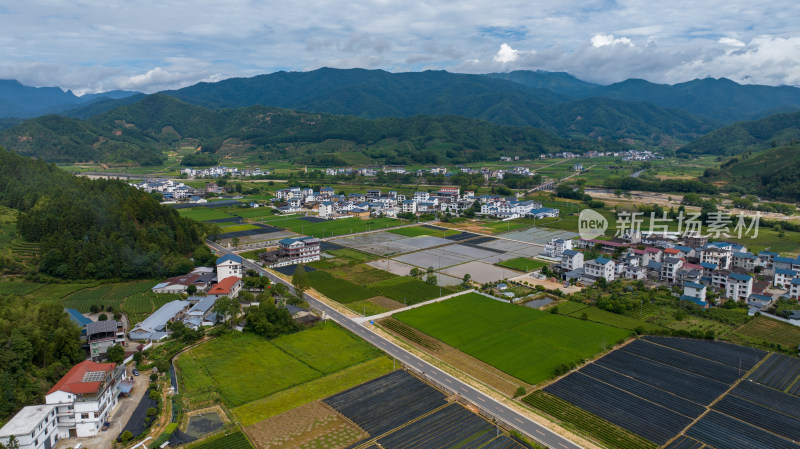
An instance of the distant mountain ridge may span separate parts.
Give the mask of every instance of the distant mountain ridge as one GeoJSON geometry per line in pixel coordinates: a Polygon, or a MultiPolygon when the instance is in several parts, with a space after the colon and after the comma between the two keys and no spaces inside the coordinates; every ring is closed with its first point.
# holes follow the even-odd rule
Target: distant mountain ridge
{"type": "Polygon", "coordinates": [[[106,99],[117,100],[139,93],[127,91],[117,90],[102,93],[77,96],[70,91],[64,91],[57,87],[36,87],[26,86],[16,80],[0,80],[0,118],[29,118],[49,114],[62,112],[79,106],[106,99]]]}
{"type": "Polygon", "coordinates": [[[596,96],[628,101],[641,101],[664,107],[681,109],[692,114],[728,123],[749,119],[767,112],[780,110],[784,112],[800,109],[800,88],[786,86],[742,85],[725,78],[716,79],[706,78],[673,85],[657,84],[639,79],[630,79],[622,82],[585,91],[582,96],[596,96]]]}

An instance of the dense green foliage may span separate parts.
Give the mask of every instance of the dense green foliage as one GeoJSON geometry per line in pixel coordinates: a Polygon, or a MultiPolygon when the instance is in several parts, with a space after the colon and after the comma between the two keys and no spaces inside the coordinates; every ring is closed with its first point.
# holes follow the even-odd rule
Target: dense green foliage
{"type": "MultiPolygon", "coordinates": [[[[161,163],[161,152],[188,139],[194,139],[206,154],[217,152],[229,138],[242,142],[247,152],[253,152],[264,160],[289,159],[299,163],[326,166],[349,165],[335,152],[341,148],[324,146],[299,154],[293,146],[305,143],[322,143],[332,139],[352,141],[367,158],[389,164],[461,162],[490,160],[508,154],[533,156],[563,149],[578,152],[594,149],[619,149],[621,145],[585,140],[565,140],[534,128],[500,126],[484,121],[455,116],[365,119],[360,117],[302,113],[263,106],[214,110],[188,104],[164,95],[153,95],[131,105],[124,106],[84,121],[54,116],[34,119],[0,133],[0,143],[24,154],[62,162],[90,161],[117,162],[133,161],[145,164],[161,163]]],[[[208,165],[214,163],[215,156],[189,155],[183,165],[208,165]]]]}
{"type": "MultiPolygon", "coordinates": [[[[789,145],[758,152],[753,154],[748,153],[734,157],[722,164],[719,170],[707,170],[704,177],[707,181],[722,181],[727,183],[726,190],[750,194],[757,194],[764,197],[778,199],[796,201],[800,200],[800,145],[789,145]]],[[[752,204],[748,206],[745,199],[739,201],[739,205],[747,208],[786,212],[785,208],[775,205],[765,205],[761,207],[752,204]]]]}
{"type": "Polygon", "coordinates": [[[680,153],[733,155],[753,151],[759,151],[777,146],[797,143],[800,138],[800,112],[771,115],[760,120],[739,122],[712,132],[690,143],[677,151],[680,153]]]}
{"type": "Polygon", "coordinates": [[[38,402],[43,403],[44,395],[53,383],[59,379],[76,363],[84,359],[85,355],[80,343],[80,328],[72,323],[59,304],[54,302],[43,303],[34,299],[7,295],[0,297],[0,397],[0,422],[3,422],[23,406],[38,402]]]}
{"type": "Polygon", "coordinates": [[[49,115],[26,121],[14,127],[0,132],[0,145],[24,155],[44,159],[51,162],[88,162],[92,161],[114,163],[133,162],[145,165],[159,165],[163,162],[161,147],[153,137],[133,129],[116,136],[112,130],[105,129],[80,120],[53,115],[49,115]]]}
{"type": "Polygon", "coordinates": [[[40,243],[40,270],[50,275],[68,278],[134,278],[148,276],[161,276],[187,272],[194,264],[187,258],[202,241],[201,229],[191,220],[180,217],[175,210],[161,205],[148,194],[117,180],[91,180],[70,175],[54,166],[0,149],[0,204],[19,210],[18,231],[25,240],[40,243]]]}
{"type": "Polygon", "coordinates": [[[745,120],[760,114],[800,108],[800,89],[787,86],[776,87],[755,85],[743,85],[724,78],[719,79],[705,78],[672,85],[655,84],[641,79],[632,79],[587,91],[583,96],[598,96],[629,101],[643,101],[667,108],[678,108],[693,114],[729,123],[739,120],[745,120]]]}
{"type": "Polygon", "coordinates": [[[717,193],[717,188],[710,184],[697,180],[678,179],[652,180],[629,177],[617,177],[613,178],[608,178],[604,181],[604,185],[609,189],[632,190],[638,190],[654,192],[700,193],[707,194],[713,194],[717,193]]]}

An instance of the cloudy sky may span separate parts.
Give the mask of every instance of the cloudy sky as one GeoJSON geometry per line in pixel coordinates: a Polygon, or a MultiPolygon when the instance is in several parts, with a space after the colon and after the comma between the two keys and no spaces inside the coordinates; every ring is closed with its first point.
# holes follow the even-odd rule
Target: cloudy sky
{"type": "Polygon", "coordinates": [[[12,78],[34,86],[59,86],[79,93],[123,89],[151,92],[237,76],[249,76],[282,70],[305,71],[325,66],[344,68],[358,67],[402,71],[437,69],[466,73],[482,73],[520,69],[566,71],[584,80],[607,84],[634,77],[669,84],[705,77],[726,77],[741,83],[800,86],[800,3],[796,0],[747,1],[741,0],[491,0],[426,1],[374,0],[325,1],[261,0],[5,0],[0,3],[0,78],[12,78]]]}

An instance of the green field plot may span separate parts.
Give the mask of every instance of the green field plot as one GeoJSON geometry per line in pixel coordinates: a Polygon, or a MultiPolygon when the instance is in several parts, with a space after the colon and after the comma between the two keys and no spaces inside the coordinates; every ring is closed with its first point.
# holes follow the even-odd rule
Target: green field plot
{"type": "Polygon", "coordinates": [[[548,263],[523,257],[519,257],[501,262],[497,264],[497,265],[521,271],[525,272],[534,271],[548,265],[548,263]]]}
{"type": "Polygon", "coordinates": [[[32,293],[46,285],[44,284],[34,283],[22,281],[0,281],[0,294],[24,296],[32,293]]]}
{"type": "Polygon", "coordinates": [[[232,333],[210,341],[182,354],[177,360],[183,393],[189,398],[219,394],[228,407],[237,407],[269,396],[273,394],[377,357],[379,352],[364,342],[335,325],[328,324],[270,340],[248,333],[232,333]]]}
{"type": "Polygon", "coordinates": [[[800,345],[800,329],[799,327],[763,316],[759,316],[742,326],[735,329],[734,334],[751,344],[761,345],[765,342],[770,343],[777,343],[784,347],[795,349],[800,345]]]}
{"type": "Polygon", "coordinates": [[[544,391],[535,391],[523,399],[523,401],[561,421],[576,427],[586,434],[610,447],[622,449],[655,449],[657,445],[582,409],[544,391]]]}
{"type": "Polygon", "coordinates": [[[227,405],[233,407],[247,403],[292,386],[320,377],[320,373],[302,362],[287,354],[266,340],[256,335],[245,333],[237,333],[213,340],[179,357],[179,363],[184,384],[183,392],[188,396],[217,389],[227,405]]]}
{"type": "Polygon", "coordinates": [[[233,214],[239,217],[250,219],[257,219],[263,217],[275,217],[275,210],[270,207],[260,207],[258,208],[252,208],[232,211],[232,215],[233,214]]]}
{"type": "Polygon", "coordinates": [[[179,209],[178,213],[182,216],[190,218],[199,221],[213,220],[227,218],[233,218],[233,216],[221,210],[209,208],[201,207],[199,208],[193,208],[179,209]]]}
{"type": "Polygon", "coordinates": [[[430,284],[408,276],[399,276],[387,280],[374,283],[369,285],[368,288],[377,292],[382,295],[408,305],[414,304],[446,295],[454,292],[450,289],[430,284]]]}
{"type": "Polygon", "coordinates": [[[397,314],[395,318],[501,370],[524,381],[534,384],[550,377],[558,366],[577,363],[611,347],[628,336],[630,331],[609,326],[501,302],[476,293],[472,293],[397,314]]]}
{"type": "Polygon", "coordinates": [[[289,335],[273,340],[273,344],[292,356],[302,361],[314,369],[325,374],[329,374],[365,360],[377,357],[381,352],[363,340],[349,333],[343,331],[337,326],[333,324],[324,324],[308,330],[289,335]],[[337,357],[330,357],[335,353],[337,357]]]}
{"type": "Polygon", "coordinates": [[[269,221],[270,226],[282,227],[301,234],[317,237],[326,237],[384,229],[388,227],[396,226],[400,224],[399,220],[387,218],[373,218],[365,220],[356,217],[350,218],[312,223],[298,218],[288,218],[269,221]]]}
{"type": "Polygon", "coordinates": [[[351,261],[362,262],[366,262],[374,260],[378,258],[378,256],[364,252],[348,248],[341,248],[335,250],[327,251],[332,255],[351,261]]]}
{"type": "Polygon", "coordinates": [[[508,231],[540,225],[542,220],[538,220],[531,218],[519,218],[507,221],[486,221],[482,223],[483,227],[489,230],[493,233],[507,232],[508,231]]]}
{"type": "Polygon", "coordinates": [[[217,437],[213,437],[198,443],[190,444],[184,447],[187,449],[253,449],[253,446],[243,432],[238,430],[230,434],[217,437]]]}
{"type": "Polygon", "coordinates": [[[413,227],[407,227],[389,230],[388,232],[409,237],[424,236],[430,236],[443,237],[459,234],[461,231],[438,229],[434,229],[421,226],[415,226],[413,227]]]}
{"type": "Polygon", "coordinates": [[[75,309],[82,313],[89,313],[92,305],[104,308],[109,305],[114,306],[119,306],[123,298],[120,298],[116,301],[106,303],[104,300],[107,294],[111,292],[113,284],[105,284],[94,288],[80,290],[64,298],[61,303],[66,307],[75,309]]]}
{"type": "MultiPolygon", "coordinates": [[[[360,264],[351,262],[344,265],[338,265],[334,264],[339,260],[334,260],[329,267],[324,267],[325,270],[340,279],[343,279],[363,286],[390,279],[398,276],[387,271],[378,269],[366,264],[360,264]]],[[[324,263],[329,261],[318,261],[324,263]]]]}
{"type": "Polygon", "coordinates": [[[122,305],[122,309],[126,314],[142,315],[140,314],[148,315],[156,310],[168,302],[183,298],[177,294],[166,294],[147,292],[143,293],[138,293],[130,296],[125,299],[122,305]]]}
{"type": "Polygon", "coordinates": [[[269,396],[233,409],[233,413],[243,426],[248,426],[273,416],[277,415],[315,400],[321,399],[356,386],[390,372],[394,369],[393,361],[385,357],[379,357],[350,367],[337,372],[279,392],[269,396]]]}
{"type": "Polygon", "coordinates": [[[134,282],[111,284],[105,284],[95,287],[81,289],[63,298],[62,301],[65,307],[73,308],[83,313],[88,313],[93,305],[105,310],[109,307],[119,310],[125,298],[147,292],[155,285],[155,281],[136,281],[134,282]]]}
{"type": "MultiPolygon", "coordinates": [[[[585,307],[572,312],[568,313],[559,306],[559,313],[573,317],[604,324],[625,329],[633,330],[640,328],[646,333],[656,333],[665,331],[666,328],[622,315],[617,314],[593,307],[585,307]]],[[[570,304],[579,304],[573,302],[570,304]]]]}
{"type": "Polygon", "coordinates": [[[65,284],[48,284],[28,294],[28,297],[41,301],[59,300],[75,292],[83,289],[96,287],[98,283],[80,283],[76,284],[70,283],[65,284]]]}
{"type": "Polygon", "coordinates": [[[566,315],[569,315],[579,310],[586,309],[589,305],[574,301],[566,301],[557,305],[558,313],[566,315]]]}
{"type": "Polygon", "coordinates": [[[222,233],[226,233],[242,231],[250,230],[255,229],[260,229],[259,227],[251,224],[239,224],[241,225],[236,225],[224,226],[220,228],[222,233]]]}
{"type": "Polygon", "coordinates": [[[341,303],[349,303],[366,299],[371,297],[378,296],[378,293],[370,289],[365,288],[346,280],[337,278],[327,272],[320,270],[307,273],[313,288],[329,298],[341,303]]]}

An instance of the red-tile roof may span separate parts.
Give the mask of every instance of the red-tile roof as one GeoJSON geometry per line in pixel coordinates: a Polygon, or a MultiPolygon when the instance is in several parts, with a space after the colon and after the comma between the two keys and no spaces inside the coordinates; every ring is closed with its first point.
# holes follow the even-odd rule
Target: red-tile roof
{"type": "Polygon", "coordinates": [[[211,289],[208,293],[213,295],[230,294],[232,287],[242,279],[238,277],[229,277],[222,280],[211,289]]]}
{"type": "Polygon", "coordinates": [[[664,248],[664,253],[671,254],[677,254],[681,253],[681,251],[674,248],[666,248],[665,250],[664,248]]]}
{"type": "Polygon", "coordinates": [[[648,247],[644,250],[649,253],[654,253],[656,254],[661,252],[662,251],[658,248],[652,247],[648,247]]]}
{"type": "Polygon", "coordinates": [[[86,360],[72,367],[68,373],[64,376],[46,393],[50,394],[57,391],[62,391],[75,394],[85,394],[98,392],[103,381],[83,382],[84,378],[88,372],[112,372],[117,364],[113,363],[98,363],[88,360],[86,360]]]}

